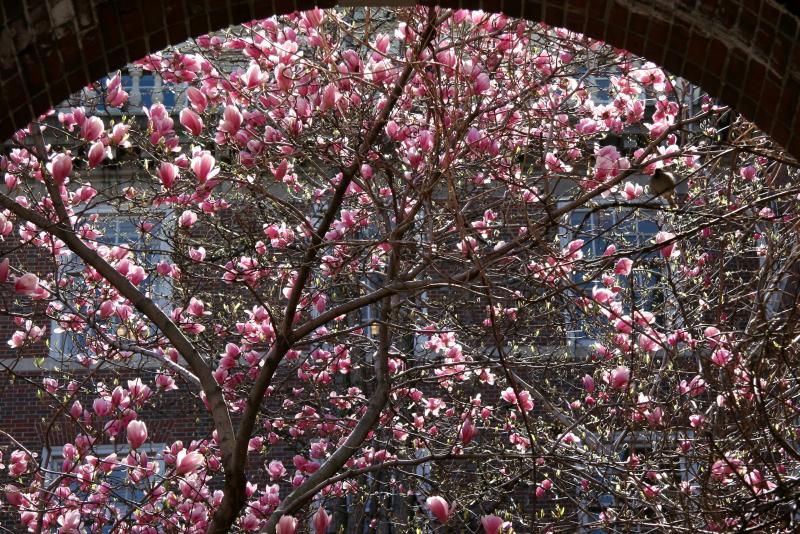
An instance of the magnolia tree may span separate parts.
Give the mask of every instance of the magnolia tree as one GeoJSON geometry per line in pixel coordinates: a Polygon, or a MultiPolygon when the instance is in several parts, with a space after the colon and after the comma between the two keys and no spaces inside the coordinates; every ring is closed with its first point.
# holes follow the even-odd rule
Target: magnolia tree
{"type": "Polygon", "coordinates": [[[3,430],[5,509],[16,513],[24,527],[37,532],[362,532],[366,527],[387,531],[488,532],[574,531],[579,527],[626,531],[795,531],[799,469],[798,435],[797,200],[793,162],[751,125],[686,83],[627,53],[570,31],[478,12],[418,8],[405,10],[313,11],[253,22],[144,58],[138,65],[158,75],[186,106],[133,108],[119,73],[94,86],[83,106],[50,113],[15,135],[2,161],[6,185],[0,197],[2,312],[13,324],[5,373],[38,390],[50,421],[75,430],[67,443],[32,444],[3,430]],[[212,428],[153,451],[153,417],[176,398],[196,404],[212,428]],[[658,169],[672,171],[677,206],[669,206],[647,182],[658,169]],[[42,372],[18,374],[23,357],[32,356],[42,372]],[[55,445],[63,446],[63,459],[49,460],[55,445]]]}

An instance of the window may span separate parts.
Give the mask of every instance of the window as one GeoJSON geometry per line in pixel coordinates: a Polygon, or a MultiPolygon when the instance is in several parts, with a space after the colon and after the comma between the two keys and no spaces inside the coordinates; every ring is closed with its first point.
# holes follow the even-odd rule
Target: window
{"type": "MultiPolygon", "coordinates": [[[[622,285],[626,290],[625,306],[627,311],[642,310],[656,313],[657,322],[663,323],[664,318],[660,315],[664,301],[663,280],[658,251],[644,253],[638,252],[631,255],[635,261],[631,276],[622,279],[622,285]]],[[[643,218],[629,219],[622,222],[619,226],[621,241],[626,247],[636,250],[652,244],[659,229],[653,218],[652,210],[643,210],[649,213],[643,218]]]]}
{"type": "MultiPolygon", "coordinates": [[[[149,444],[139,450],[146,452],[155,476],[144,477],[136,483],[130,479],[126,459],[129,452],[127,446],[101,445],[93,447],[89,454],[102,460],[113,453],[117,456],[114,469],[107,475],[95,474],[92,486],[101,480],[110,486],[109,498],[106,504],[107,509],[105,515],[110,523],[103,526],[101,532],[110,533],[115,523],[134,510],[133,504],[140,502],[160,481],[160,476],[166,471],[162,454],[165,448],[165,444],[149,444]]],[[[50,452],[43,450],[42,455],[47,471],[45,478],[45,485],[53,484],[64,472],[65,462],[64,447],[54,447],[50,452]]],[[[65,475],[66,483],[79,498],[84,499],[88,498],[92,492],[81,490],[80,472],[65,475]]],[[[78,464],[84,463],[79,455],[78,464]]],[[[59,484],[64,485],[64,479],[59,484]]]]}
{"type": "Polygon", "coordinates": [[[612,103],[613,99],[611,88],[611,81],[609,77],[604,75],[598,76],[589,76],[587,79],[587,84],[590,89],[590,93],[592,97],[592,101],[597,105],[608,105],[612,103]]]}
{"type": "MultiPolygon", "coordinates": [[[[129,111],[140,113],[143,107],[149,108],[157,101],[153,97],[160,93],[161,98],[161,103],[169,110],[176,106],[178,95],[172,90],[172,86],[157,82],[155,75],[151,73],[145,72],[139,76],[139,82],[138,86],[140,97],[140,103],[128,101],[129,111]]],[[[134,92],[134,78],[129,74],[125,74],[121,75],[121,88],[130,95],[134,92]]],[[[99,100],[97,106],[97,110],[113,113],[119,113],[118,108],[106,108],[104,99],[99,100]]],[[[104,78],[101,83],[105,88],[108,78],[104,78]]]]}
{"type": "MultiPolygon", "coordinates": [[[[165,232],[168,218],[164,216],[146,235],[142,233],[135,219],[124,215],[111,212],[103,212],[93,227],[103,234],[95,240],[99,244],[110,246],[124,245],[132,251],[134,264],[145,268],[148,273],[153,273],[156,265],[161,261],[167,259],[169,250],[165,232]]],[[[51,326],[50,355],[51,362],[62,364],[75,360],[83,365],[91,356],[87,352],[85,331],[97,333],[89,324],[67,331],[59,322],[54,320],[51,326]]],[[[77,256],[71,255],[62,259],[59,268],[59,279],[65,278],[70,281],[67,288],[62,290],[61,299],[64,307],[61,311],[61,319],[84,315],[89,305],[82,303],[82,298],[86,296],[86,286],[83,282],[83,263],[77,256]]],[[[167,278],[150,275],[137,286],[147,292],[159,307],[165,310],[170,310],[171,294],[171,286],[167,278]]],[[[119,319],[113,316],[103,321],[104,325],[120,323],[119,319]]],[[[125,331],[119,330],[112,335],[125,336],[125,331]]]]}
{"type": "MultiPolygon", "coordinates": [[[[148,108],[155,103],[153,97],[157,91],[161,93],[162,100],[161,103],[168,109],[174,108],[176,104],[176,95],[173,91],[169,89],[170,85],[163,85],[157,86],[155,76],[151,73],[143,73],[139,80],[139,87],[141,94],[141,105],[148,108]]],[[[133,78],[129,75],[123,75],[121,78],[121,85],[126,92],[130,93],[133,88],[133,78]]]]}
{"type": "MultiPolygon", "coordinates": [[[[379,319],[377,311],[376,305],[366,305],[361,310],[361,320],[362,324],[366,325],[366,331],[368,338],[377,339],[379,335],[380,329],[379,319]]],[[[367,284],[365,284],[367,291],[371,291],[373,289],[367,284]]]]}
{"type": "MultiPolygon", "coordinates": [[[[112,115],[131,114],[141,114],[144,107],[149,108],[158,100],[169,110],[173,110],[183,96],[181,89],[174,84],[166,84],[153,73],[145,71],[138,74],[138,86],[135,91],[135,79],[130,72],[124,71],[120,78],[122,89],[130,95],[124,111],[115,107],[107,107],[104,95],[110,77],[102,78],[98,83],[104,88],[100,93],[93,88],[87,88],[73,95],[58,107],[81,106],[88,107],[99,113],[112,115]]],[[[134,67],[140,71],[141,67],[134,67]]]]}
{"type": "MultiPolygon", "coordinates": [[[[615,245],[618,253],[626,253],[634,262],[634,268],[630,276],[619,281],[625,292],[619,299],[628,313],[638,310],[655,312],[657,321],[664,319],[657,314],[663,309],[664,297],[658,252],[641,253],[640,249],[651,244],[659,230],[655,210],[636,207],[601,206],[594,209],[577,209],[568,215],[560,235],[562,249],[570,242],[579,239],[584,241],[581,251],[587,263],[578,265],[571,275],[573,286],[571,296],[575,298],[590,297],[594,289],[602,286],[601,273],[614,269],[612,265],[601,269],[601,263],[591,261],[601,258],[609,245],[615,245]]],[[[566,307],[567,340],[570,345],[587,344],[595,341],[600,334],[601,328],[594,317],[590,318],[574,307],[566,307]]]]}

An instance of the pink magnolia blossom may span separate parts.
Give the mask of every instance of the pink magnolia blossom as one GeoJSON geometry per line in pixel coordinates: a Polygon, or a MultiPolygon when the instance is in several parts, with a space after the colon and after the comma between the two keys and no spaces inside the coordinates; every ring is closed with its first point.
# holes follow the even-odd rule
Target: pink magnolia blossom
{"type": "Polygon", "coordinates": [[[179,225],[186,228],[190,227],[196,223],[198,218],[197,214],[189,210],[185,210],[179,218],[179,225]]]}
{"type": "Polygon", "coordinates": [[[133,449],[138,449],[145,443],[148,437],[147,427],[144,422],[137,420],[133,420],[128,423],[126,430],[128,442],[133,449]]]}
{"type": "Polygon", "coordinates": [[[571,166],[567,165],[552,152],[547,152],[545,159],[545,166],[547,170],[553,173],[564,173],[568,172],[572,169],[571,166]]]}
{"type": "Polygon", "coordinates": [[[578,133],[585,135],[590,135],[595,133],[599,130],[599,126],[598,122],[590,118],[581,118],[576,125],[575,128],[578,133]]]}
{"type": "Polygon", "coordinates": [[[638,344],[640,348],[646,352],[651,353],[657,352],[659,350],[660,346],[657,340],[652,333],[641,333],[638,338],[638,344]]]}
{"type": "Polygon", "coordinates": [[[595,388],[595,383],[593,377],[587,374],[582,379],[582,381],[583,385],[587,392],[591,393],[594,392],[595,388]]]}
{"type": "Polygon", "coordinates": [[[630,201],[635,199],[641,196],[643,192],[643,187],[638,184],[634,184],[631,182],[626,182],[623,190],[623,194],[626,200],[630,201]]]}
{"type": "Polygon", "coordinates": [[[670,123],[674,122],[674,119],[678,112],[679,108],[677,103],[666,98],[666,96],[660,96],[656,103],[656,111],[653,116],[654,121],[665,121],[670,123]]]}
{"type": "Polygon", "coordinates": [[[279,520],[276,526],[276,534],[295,534],[298,524],[298,520],[292,516],[288,515],[283,515],[279,520]]]}
{"type": "Polygon", "coordinates": [[[252,89],[256,88],[265,82],[267,77],[261,70],[257,62],[252,62],[245,73],[241,78],[247,88],[252,89]]]}
{"type": "Polygon", "coordinates": [[[175,183],[179,176],[179,168],[174,164],[167,162],[162,162],[158,169],[158,176],[165,188],[170,189],[175,183]]]}
{"type": "Polygon", "coordinates": [[[288,92],[292,89],[294,82],[290,74],[291,71],[290,68],[282,64],[278,64],[274,70],[274,74],[278,89],[284,92],[288,92]]]}
{"type": "Polygon", "coordinates": [[[214,157],[207,152],[203,152],[203,153],[192,158],[191,164],[191,168],[200,183],[204,183],[208,180],[214,177],[219,173],[220,169],[215,166],[216,161],[214,157]]]}
{"type": "Polygon", "coordinates": [[[189,108],[184,108],[179,115],[179,122],[194,136],[199,136],[203,128],[203,123],[200,117],[193,111],[189,108]]]}
{"type": "Polygon", "coordinates": [[[129,97],[128,93],[123,90],[121,84],[121,75],[120,71],[117,71],[114,76],[109,79],[107,83],[107,87],[106,104],[109,106],[118,108],[124,105],[127,101],[129,97]]]}
{"type": "Polygon", "coordinates": [[[498,516],[494,515],[485,515],[481,517],[481,523],[486,534],[499,534],[504,522],[503,519],[498,516]]]}
{"type": "Polygon", "coordinates": [[[273,481],[284,477],[288,474],[282,462],[278,460],[272,460],[267,467],[267,471],[273,481]]]}
{"type": "Polygon", "coordinates": [[[129,135],[128,134],[130,126],[126,124],[119,123],[113,126],[109,141],[112,146],[117,146],[126,147],[130,146],[130,142],[128,140],[129,135]]]}
{"type": "Polygon", "coordinates": [[[182,476],[193,473],[204,463],[204,458],[202,454],[196,451],[188,452],[184,449],[183,449],[177,453],[175,467],[177,475],[182,476]]]}
{"type": "Polygon", "coordinates": [[[691,428],[698,428],[702,426],[705,419],[705,417],[701,414],[694,414],[689,416],[690,424],[691,428]]]}
{"type": "Polygon", "coordinates": [[[630,164],[627,158],[622,157],[613,145],[607,145],[602,147],[598,147],[595,151],[595,160],[594,177],[598,182],[602,182],[609,178],[616,177],[620,172],[630,168],[630,164]]]}
{"type": "Polygon", "coordinates": [[[102,142],[94,142],[88,152],[88,164],[89,168],[93,168],[100,164],[104,160],[106,156],[106,148],[102,142]]]}
{"type": "Polygon", "coordinates": [[[439,496],[432,496],[427,498],[426,503],[430,511],[439,523],[445,524],[449,519],[451,511],[448,502],[443,498],[439,496]]]}
{"type": "Polygon", "coordinates": [[[310,28],[317,28],[322,23],[325,13],[325,11],[319,8],[315,8],[302,13],[303,18],[310,28]]]}
{"type": "Polygon", "coordinates": [[[12,452],[8,469],[8,473],[13,477],[18,477],[27,471],[28,467],[29,456],[25,451],[16,450],[12,452]]]}
{"type": "Polygon", "coordinates": [[[93,401],[93,408],[95,412],[98,416],[103,417],[110,415],[112,412],[112,406],[110,402],[104,398],[98,398],[93,401]]]}
{"type": "Polygon", "coordinates": [[[22,505],[24,501],[21,493],[17,487],[12,484],[7,484],[4,489],[7,501],[10,505],[14,506],[18,506],[22,505]]]}
{"type": "Polygon", "coordinates": [[[756,169],[753,165],[749,165],[744,167],[740,170],[740,174],[742,178],[748,181],[753,181],[758,173],[756,169]]]}
{"type": "Polygon", "coordinates": [[[710,346],[715,347],[719,344],[721,331],[717,328],[713,326],[710,326],[704,329],[704,335],[708,340],[710,346]]]}
{"type": "MultiPolygon", "coordinates": [[[[568,445],[580,443],[581,439],[575,433],[571,432],[567,432],[567,433],[563,435],[560,439],[561,442],[568,445]]],[[[540,487],[536,489],[540,489],[544,491],[544,487],[540,487]]],[[[538,490],[537,495],[538,497],[538,490]]]]}
{"type": "Polygon", "coordinates": [[[67,511],[58,517],[58,522],[61,526],[59,529],[59,534],[78,534],[81,520],[81,513],[79,509],[75,509],[67,511]]]}
{"type": "Polygon", "coordinates": [[[71,416],[75,419],[80,419],[83,413],[83,408],[79,400],[75,400],[72,405],[69,412],[71,416]]]}
{"type": "Polygon", "coordinates": [[[644,85],[653,85],[656,90],[661,91],[665,89],[666,77],[663,71],[654,64],[650,62],[646,62],[643,67],[640,68],[633,71],[633,75],[635,79],[644,85]]]}
{"type": "Polygon", "coordinates": [[[776,216],[774,212],[769,207],[765,207],[760,210],[759,210],[758,214],[761,218],[769,220],[775,219],[776,216]]]}
{"type": "Polygon", "coordinates": [[[152,395],[152,390],[139,378],[127,381],[128,388],[131,400],[140,404],[152,395]]]}
{"type": "Polygon", "coordinates": [[[98,194],[97,190],[90,186],[82,186],[75,191],[75,197],[74,202],[77,203],[88,202],[98,194]]]}
{"type": "Polygon", "coordinates": [[[539,55],[534,58],[533,63],[536,68],[541,71],[542,75],[548,76],[552,73],[555,66],[555,60],[551,54],[544,49],[539,55]]]}
{"type": "Polygon", "coordinates": [[[134,285],[138,285],[142,283],[146,278],[147,274],[143,267],[136,265],[132,265],[129,270],[126,276],[134,285]]]}
{"type": "Polygon", "coordinates": [[[7,256],[0,264],[0,284],[7,282],[9,276],[10,268],[10,261],[7,256]]]}
{"type": "Polygon", "coordinates": [[[324,87],[322,99],[320,104],[320,108],[322,111],[326,111],[336,106],[341,96],[338,90],[334,84],[330,83],[324,87]]]}
{"type": "Polygon", "coordinates": [[[575,260],[580,260],[583,256],[583,255],[581,250],[585,243],[585,241],[581,239],[577,239],[572,241],[568,243],[564,254],[568,256],[568,259],[575,260]]]}
{"type": "Polygon", "coordinates": [[[12,348],[20,348],[27,342],[36,342],[40,340],[44,332],[42,328],[33,324],[30,320],[26,320],[24,324],[25,330],[18,330],[13,333],[7,344],[12,348]]]}
{"type": "Polygon", "coordinates": [[[327,512],[324,507],[320,506],[316,513],[314,514],[313,519],[314,528],[315,534],[325,534],[332,520],[332,518],[327,512]]]}
{"type": "Polygon", "coordinates": [[[534,407],[534,403],[531,398],[529,391],[525,390],[520,390],[518,397],[519,404],[522,409],[526,411],[531,411],[534,407]]]}
{"type": "Polygon", "coordinates": [[[72,159],[68,154],[60,153],[53,158],[51,162],[47,164],[47,169],[51,174],[55,183],[58,185],[65,183],[66,179],[72,171],[72,159]]]}
{"type": "Polygon", "coordinates": [[[252,512],[246,515],[242,520],[241,525],[244,530],[249,532],[253,532],[258,530],[260,526],[261,522],[252,512]]]}
{"type": "Polygon", "coordinates": [[[477,240],[471,236],[466,236],[461,242],[456,245],[458,249],[464,257],[466,257],[478,250],[479,245],[477,240]]]}
{"type": "Polygon", "coordinates": [[[660,425],[662,420],[663,415],[663,411],[661,407],[657,407],[652,410],[645,411],[644,415],[647,420],[651,426],[656,427],[660,425]]]}
{"type": "Polygon", "coordinates": [[[633,262],[630,258],[621,258],[616,264],[614,270],[615,274],[626,276],[630,275],[632,270],[633,262]]]}
{"type": "Polygon", "coordinates": [[[189,303],[186,308],[186,313],[196,317],[206,314],[205,309],[205,305],[203,301],[192,296],[189,303]]]}
{"type": "Polygon", "coordinates": [[[188,87],[186,93],[188,98],[192,106],[196,112],[200,113],[204,112],[208,104],[208,100],[204,93],[199,89],[195,87],[188,87]]]}
{"type": "Polygon", "coordinates": [[[491,81],[489,77],[485,72],[482,72],[475,77],[473,85],[473,89],[475,94],[480,95],[486,94],[489,90],[491,86],[491,81]]]}
{"type": "Polygon", "coordinates": [[[619,366],[611,371],[608,376],[608,382],[611,387],[618,390],[621,390],[626,388],[630,379],[630,370],[624,366],[619,366]]]}
{"type": "MultiPolygon", "coordinates": [[[[669,241],[676,237],[675,234],[666,231],[662,231],[657,233],[656,238],[656,243],[659,244],[669,241]]],[[[675,247],[675,243],[673,242],[663,247],[661,247],[660,251],[663,257],[668,258],[673,255],[673,251],[675,247]]]]}
{"type": "Polygon", "coordinates": [[[58,390],[59,386],[58,380],[51,378],[43,378],[43,384],[47,392],[51,394],[55,394],[58,390]]]}
{"type": "Polygon", "coordinates": [[[681,394],[687,394],[692,397],[700,396],[705,391],[707,386],[705,381],[698,374],[688,382],[685,380],[681,381],[678,387],[678,392],[681,394]]]}
{"type": "Polygon", "coordinates": [[[248,445],[248,452],[260,451],[263,447],[264,439],[260,436],[255,436],[249,440],[248,445]]]}
{"type": "Polygon", "coordinates": [[[163,374],[157,374],[155,382],[157,387],[165,391],[175,390],[178,389],[174,379],[171,376],[163,374]]]}
{"type": "Polygon", "coordinates": [[[643,493],[646,499],[651,499],[657,497],[661,492],[660,488],[649,484],[645,484],[643,488],[643,493]]]}
{"type": "Polygon", "coordinates": [[[191,248],[189,251],[189,256],[192,261],[201,262],[205,259],[206,255],[206,250],[203,246],[196,248],[191,248]]]}
{"type": "Polygon", "coordinates": [[[16,278],[14,287],[15,293],[23,295],[32,295],[38,290],[39,279],[34,273],[28,273],[16,278]]]}
{"type": "Polygon", "coordinates": [[[756,494],[760,494],[765,491],[770,491],[776,488],[778,486],[774,482],[767,480],[763,475],[760,470],[755,469],[745,475],[744,478],[745,483],[751,486],[754,490],[756,494]]]}
{"type": "Polygon", "coordinates": [[[231,105],[225,107],[223,114],[223,118],[220,122],[218,127],[220,131],[233,135],[238,131],[243,121],[243,117],[239,109],[231,105]]]}
{"type": "Polygon", "coordinates": [[[152,129],[149,139],[152,144],[157,144],[165,140],[169,146],[174,146],[177,142],[177,138],[174,137],[174,121],[162,103],[155,103],[149,109],[145,108],[145,112],[149,119],[149,123],[152,129]]]}
{"type": "Polygon", "coordinates": [[[730,475],[739,470],[744,466],[742,460],[726,455],[726,458],[715,461],[711,468],[711,476],[721,482],[727,481],[730,475]]]}
{"type": "Polygon", "coordinates": [[[318,313],[322,313],[325,311],[327,302],[327,296],[324,294],[317,294],[312,298],[312,302],[315,309],[318,313]]]}
{"type": "Polygon", "coordinates": [[[94,141],[101,137],[104,130],[104,125],[102,121],[99,117],[91,117],[86,119],[81,127],[80,134],[86,141],[94,141]]]}
{"type": "Polygon", "coordinates": [[[470,418],[467,418],[464,422],[461,428],[460,433],[460,439],[464,445],[468,445],[472,440],[477,433],[477,429],[472,422],[470,418]]]}
{"type": "Polygon", "coordinates": [[[711,360],[714,364],[720,367],[724,367],[730,362],[731,358],[731,352],[723,348],[719,348],[712,353],[711,360]]]}
{"type": "Polygon", "coordinates": [[[614,300],[614,293],[612,290],[605,288],[596,286],[592,288],[592,299],[599,303],[603,304],[610,302],[614,300]]]}
{"type": "Polygon", "coordinates": [[[674,123],[674,116],[663,116],[660,120],[656,120],[652,123],[643,123],[648,130],[651,138],[655,139],[662,136],[671,128],[674,123]]]}

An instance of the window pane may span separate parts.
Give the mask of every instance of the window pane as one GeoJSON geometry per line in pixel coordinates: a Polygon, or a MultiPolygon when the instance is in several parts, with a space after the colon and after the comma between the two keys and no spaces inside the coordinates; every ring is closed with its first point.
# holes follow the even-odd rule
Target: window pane
{"type": "MultiPolygon", "coordinates": [[[[655,211],[651,209],[600,207],[590,210],[577,210],[569,214],[568,226],[562,234],[562,246],[575,239],[582,239],[584,243],[582,250],[585,259],[590,260],[602,257],[607,247],[612,244],[616,245],[618,253],[628,251],[634,262],[634,269],[630,277],[618,277],[618,284],[626,290],[618,297],[627,314],[634,310],[655,311],[660,310],[664,301],[660,265],[657,252],[639,253],[639,249],[651,245],[658,230],[655,211]]],[[[576,310],[568,317],[567,328],[569,337],[573,340],[598,340],[601,334],[603,319],[593,314],[590,318],[576,310]]],[[[574,297],[591,297],[593,288],[602,285],[599,275],[587,280],[587,276],[598,274],[597,267],[587,268],[578,266],[571,275],[574,297]]],[[[658,322],[662,317],[656,316],[658,322]]]]}
{"type": "MultiPolygon", "coordinates": [[[[163,223],[157,224],[146,238],[141,232],[135,220],[129,217],[112,213],[102,213],[94,227],[101,235],[95,241],[108,246],[123,246],[130,249],[134,263],[145,268],[148,273],[153,273],[157,263],[168,258],[163,223]]],[[[54,327],[54,332],[51,338],[51,356],[58,361],[62,356],[68,358],[87,353],[87,335],[99,335],[89,325],[77,331],[67,331],[54,327]]],[[[66,302],[75,307],[75,311],[66,306],[63,313],[70,314],[74,311],[84,313],[88,307],[76,307],[77,297],[89,296],[89,287],[84,281],[82,274],[84,267],[83,262],[73,255],[65,259],[60,266],[60,276],[69,279],[69,286],[66,290],[66,302]]],[[[150,294],[158,306],[167,311],[171,308],[171,287],[168,280],[163,277],[151,274],[137,286],[150,294]]],[[[112,328],[119,321],[115,316],[104,321],[104,326],[112,328]]],[[[99,291],[94,298],[101,298],[99,291]]]]}

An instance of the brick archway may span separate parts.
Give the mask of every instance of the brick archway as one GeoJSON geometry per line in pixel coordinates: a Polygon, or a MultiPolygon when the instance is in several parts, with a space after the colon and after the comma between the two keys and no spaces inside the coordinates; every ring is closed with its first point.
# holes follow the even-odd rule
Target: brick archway
{"type": "MultiPolygon", "coordinates": [[[[800,10],[791,3],[772,0],[571,0],[438,0],[438,6],[483,9],[570,28],[640,55],[699,85],[752,120],[795,155],[800,158],[800,99],[800,10]]],[[[210,31],[257,18],[315,7],[334,7],[336,0],[39,0],[3,1],[0,37],[0,138],[5,139],[36,116],[93,80],[148,53],[210,31]]],[[[345,0],[341,3],[373,5],[411,4],[414,0],[345,0]]]]}

